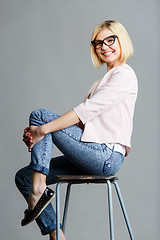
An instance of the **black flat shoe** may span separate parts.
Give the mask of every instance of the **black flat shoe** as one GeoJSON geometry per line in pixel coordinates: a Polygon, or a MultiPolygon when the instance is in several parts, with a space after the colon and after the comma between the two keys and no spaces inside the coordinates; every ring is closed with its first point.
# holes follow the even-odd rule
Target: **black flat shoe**
{"type": "Polygon", "coordinates": [[[47,206],[52,200],[55,196],[55,192],[51,190],[51,189],[47,187],[43,193],[41,197],[37,203],[33,210],[27,209],[25,210],[24,214],[25,216],[23,220],[21,221],[21,225],[24,226],[30,223],[36,219],[47,206]]]}

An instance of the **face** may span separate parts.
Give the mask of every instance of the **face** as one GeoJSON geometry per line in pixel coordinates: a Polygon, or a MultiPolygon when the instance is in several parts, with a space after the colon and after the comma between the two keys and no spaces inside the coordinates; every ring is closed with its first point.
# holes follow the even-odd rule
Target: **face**
{"type": "MultiPolygon", "coordinates": [[[[121,52],[119,43],[117,38],[115,38],[115,42],[110,46],[108,46],[103,43],[102,47],[98,49],[96,49],[96,53],[99,58],[105,63],[107,64],[107,66],[108,70],[121,64],[120,60],[119,60],[121,52]]],[[[102,29],[97,35],[95,40],[103,40],[107,37],[114,35],[114,34],[110,29],[106,28],[104,29],[102,29]]]]}

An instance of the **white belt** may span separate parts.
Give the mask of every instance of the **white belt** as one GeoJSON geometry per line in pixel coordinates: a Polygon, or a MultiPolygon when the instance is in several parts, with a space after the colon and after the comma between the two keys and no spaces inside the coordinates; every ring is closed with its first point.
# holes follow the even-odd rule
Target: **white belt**
{"type": "Polygon", "coordinates": [[[107,147],[109,147],[111,149],[115,148],[114,149],[114,151],[119,152],[124,155],[122,156],[125,156],[126,151],[125,147],[120,144],[116,143],[117,144],[112,143],[108,143],[107,145],[106,143],[107,147]]]}

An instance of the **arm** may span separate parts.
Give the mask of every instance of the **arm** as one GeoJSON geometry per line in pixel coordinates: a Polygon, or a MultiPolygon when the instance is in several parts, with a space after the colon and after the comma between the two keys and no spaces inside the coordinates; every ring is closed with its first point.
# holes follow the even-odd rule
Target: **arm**
{"type": "Polygon", "coordinates": [[[70,110],[70,111],[64,114],[58,118],[42,126],[44,134],[44,135],[48,133],[57,131],[71,126],[76,124],[80,122],[80,120],[74,110],[70,110]]]}
{"type": "Polygon", "coordinates": [[[31,126],[24,129],[24,131],[23,140],[28,147],[30,152],[32,148],[37,142],[38,142],[48,133],[54,132],[71,126],[80,122],[80,120],[74,110],[70,110],[70,111],[64,114],[58,118],[48,123],[41,126],[31,126]]]}

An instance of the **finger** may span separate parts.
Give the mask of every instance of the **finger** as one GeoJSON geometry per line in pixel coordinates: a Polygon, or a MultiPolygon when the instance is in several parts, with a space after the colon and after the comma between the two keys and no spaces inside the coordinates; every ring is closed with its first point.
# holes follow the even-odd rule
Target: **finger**
{"type": "Polygon", "coordinates": [[[33,140],[28,138],[23,138],[23,141],[26,143],[33,143],[33,140]]]}
{"type": "Polygon", "coordinates": [[[24,130],[24,132],[27,132],[28,131],[30,127],[26,127],[24,130]]]}
{"type": "Polygon", "coordinates": [[[23,136],[29,136],[31,134],[29,132],[24,130],[23,136]]]}
{"type": "Polygon", "coordinates": [[[32,137],[25,134],[23,134],[23,139],[32,139],[32,137]]]}
{"type": "Polygon", "coordinates": [[[31,144],[28,149],[29,152],[31,152],[34,144],[31,144]]]}
{"type": "Polygon", "coordinates": [[[30,145],[33,144],[33,140],[27,139],[29,138],[24,138],[23,141],[28,147],[32,146],[30,145]]]}
{"type": "Polygon", "coordinates": [[[32,139],[32,137],[30,133],[28,132],[29,133],[24,133],[23,135],[23,139],[24,138],[32,139]]]}
{"type": "Polygon", "coordinates": [[[27,142],[25,143],[27,147],[30,147],[30,142],[27,142]]]}
{"type": "Polygon", "coordinates": [[[28,141],[33,140],[32,137],[26,136],[24,134],[23,139],[23,141],[28,141]]]}

